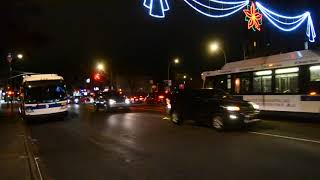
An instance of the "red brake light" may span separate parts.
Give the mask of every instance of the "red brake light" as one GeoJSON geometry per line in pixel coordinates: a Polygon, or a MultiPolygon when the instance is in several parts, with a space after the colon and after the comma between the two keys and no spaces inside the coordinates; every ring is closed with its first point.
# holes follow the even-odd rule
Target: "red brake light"
{"type": "Polygon", "coordinates": [[[164,99],[164,96],[161,95],[160,97],[159,95],[159,99],[164,99]]]}

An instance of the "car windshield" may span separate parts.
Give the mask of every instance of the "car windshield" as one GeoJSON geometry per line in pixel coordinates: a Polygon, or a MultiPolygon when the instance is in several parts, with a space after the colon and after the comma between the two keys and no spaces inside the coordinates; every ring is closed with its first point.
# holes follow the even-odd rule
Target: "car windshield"
{"type": "Polygon", "coordinates": [[[24,91],[25,97],[25,102],[28,103],[44,103],[61,101],[66,99],[66,89],[64,84],[63,81],[35,81],[33,82],[29,82],[25,83],[24,91]]]}

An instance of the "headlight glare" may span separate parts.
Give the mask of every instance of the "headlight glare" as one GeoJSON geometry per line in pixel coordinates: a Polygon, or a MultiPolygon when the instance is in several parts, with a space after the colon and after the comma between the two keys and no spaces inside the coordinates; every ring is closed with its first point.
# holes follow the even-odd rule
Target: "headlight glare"
{"type": "Polygon", "coordinates": [[[249,102],[253,107],[255,110],[259,110],[260,108],[258,104],[257,106],[257,104],[253,102],[249,102]]]}
{"type": "Polygon", "coordinates": [[[240,107],[236,106],[228,106],[225,108],[229,111],[240,111],[240,107]]]}
{"type": "Polygon", "coordinates": [[[116,103],[116,101],[112,99],[109,99],[109,104],[112,105],[116,103]]]}

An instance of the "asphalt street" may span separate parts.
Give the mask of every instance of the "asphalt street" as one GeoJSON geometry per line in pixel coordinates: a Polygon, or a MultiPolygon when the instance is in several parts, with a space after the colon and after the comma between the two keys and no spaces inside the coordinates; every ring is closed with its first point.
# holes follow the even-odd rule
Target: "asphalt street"
{"type": "Polygon", "coordinates": [[[176,180],[213,179],[222,180],[229,179],[262,180],[279,179],[283,180],[320,179],[319,163],[320,159],[320,123],[290,122],[290,120],[278,121],[266,120],[253,127],[243,130],[223,132],[217,132],[209,127],[201,126],[188,122],[181,126],[177,126],[171,123],[162,111],[161,107],[153,106],[140,106],[132,108],[130,112],[122,111],[114,113],[107,113],[102,111],[96,112],[88,105],[71,105],[69,116],[65,121],[56,119],[34,123],[27,125],[33,144],[33,149],[38,162],[44,179],[65,180],[88,180],[125,179],[176,180]]]}

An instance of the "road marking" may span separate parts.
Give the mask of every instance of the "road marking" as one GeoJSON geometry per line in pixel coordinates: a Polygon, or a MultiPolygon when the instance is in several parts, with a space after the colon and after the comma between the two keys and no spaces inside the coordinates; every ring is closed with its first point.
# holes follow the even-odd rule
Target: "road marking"
{"type": "Polygon", "coordinates": [[[171,120],[171,118],[166,116],[162,118],[164,119],[162,120],[171,120]]]}
{"type": "Polygon", "coordinates": [[[40,176],[40,180],[43,180],[42,174],[38,163],[39,157],[34,157],[34,158],[38,172],[39,176],[40,176]]]}
{"type": "Polygon", "coordinates": [[[305,139],[303,138],[299,138],[287,136],[278,135],[274,134],[263,133],[257,132],[250,132],[248,133],[254,134],[267,136],[281,138],[293,140],[307,142],[313,143],[320,144],[320,141],[316,140],[305,139]]]}

